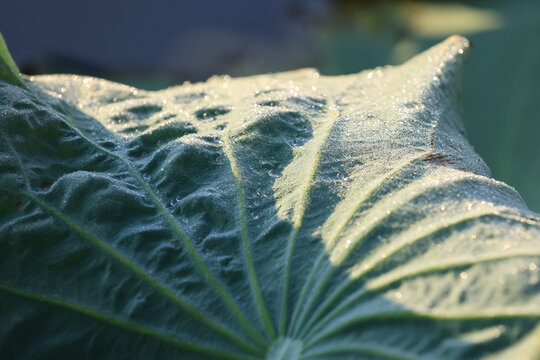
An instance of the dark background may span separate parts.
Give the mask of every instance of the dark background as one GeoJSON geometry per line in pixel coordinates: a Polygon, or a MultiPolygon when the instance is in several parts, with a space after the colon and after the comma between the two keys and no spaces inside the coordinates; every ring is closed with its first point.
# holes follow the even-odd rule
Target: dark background
{"type": "Polygon", "coordinates": [[[235,76],[313,67],[328,75],[350,73],[385,64],[399,64],[413,55],[455,33],[467,36],[474,43],[474,50],[465,70],[463,103],[466,127],[470,141],[492,169],[494,177],[517,188],[531,209],[540,212],[540,0],[430,1],[276,0],[265,1],[249,0],[145,1],[3,0],[0,7],[0,29],[19,68],[25,74],[74,73],[103,77],[147,89],[157,89],[187,81],[202,81],[214,74],[228,74],[235,76]]]}

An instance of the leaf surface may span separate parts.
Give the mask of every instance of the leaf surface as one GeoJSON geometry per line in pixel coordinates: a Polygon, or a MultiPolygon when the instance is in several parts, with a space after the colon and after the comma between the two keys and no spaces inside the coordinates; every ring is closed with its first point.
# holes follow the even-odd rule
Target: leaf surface
{"type": "Polygon", "coordinates": [[[205,82],[149,92],[89,77],[60,75],[29,77],[22,88],[0,81],[0,317],[0,349],[7,359],[93,358],[108,359],[186,358],[279,359],[473,359],[525,352],[532,359],[539,355],[536,335],[540,316],[540,218],[528,210],[514,189],[490,178],[488,168],[465,140],[459,103],[461,67],[470,46],[466,38],[452,37],[399,67],[386,67],[347,76],[325,77],[310,69],[244,78],[215,77],[205,82]]]}

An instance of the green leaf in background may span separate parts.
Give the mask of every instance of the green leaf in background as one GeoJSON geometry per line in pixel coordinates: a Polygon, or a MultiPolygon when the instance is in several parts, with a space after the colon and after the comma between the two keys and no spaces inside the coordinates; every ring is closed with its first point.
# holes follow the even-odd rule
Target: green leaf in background
{"type": "Polygon", "coordinates": [[[461,68],[470,43],[456,35],[401,66],[380,68],[349,76],[325,77],[311,69],[245,78],[214,77],[207,82],[148,92],[94,78],[77,76],[36,76],[25,81],[25,88],[0,81],[0,351],[3,359],[217,359],[424,359],[537,358],[540,311],[540,218],[528,210],[514,189],[489,177],[489,170],[464,138],[459,104],[461,68]]]}
{"type": "Polygon", "coordinates": [[[16,85],[21,84],[20,73],[11,56],[8,50],[4,38],[0,32],[0,79],[6,82],[16,85]]]}

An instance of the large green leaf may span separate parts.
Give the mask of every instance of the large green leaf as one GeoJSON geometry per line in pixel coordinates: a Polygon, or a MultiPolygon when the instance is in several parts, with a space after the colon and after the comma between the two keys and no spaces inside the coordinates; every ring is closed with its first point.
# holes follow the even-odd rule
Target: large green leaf
{"type": "Polygon", "coordinates": [[[416,359],[539,358],[538,327],[540,316],[540,217],[529,211],[513,188],[489,178],[489,171],[464,138],[459,104],[461,66],[470,44],[463,38],[453,37],[398,67],[386,67],[347,76],[325,77],[311,70],[235,79],[221,77],[151,93],[93,78],[77,76],[42,76],[29,78],[21,87],[0,81],[0,317],[0,352],[5,359],[174,359],[178,358],[357,359],[416,359]]]}

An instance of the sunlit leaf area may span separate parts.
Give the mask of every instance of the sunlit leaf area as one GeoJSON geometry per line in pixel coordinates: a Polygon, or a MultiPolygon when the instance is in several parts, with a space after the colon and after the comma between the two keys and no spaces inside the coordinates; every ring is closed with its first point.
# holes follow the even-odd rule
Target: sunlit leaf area
{"type": "Polygon", "coordinates": [[[535,1],[420,1],[287,0],[265,3],[208,1],[160,5],[59,2],[60,6],[27,0],[13,3],[0,18],[0,360],[94,359],[248,359],[287,360],[314,359],[405,360],[540,359],[540,108],[540,4],[535,1]]]}

